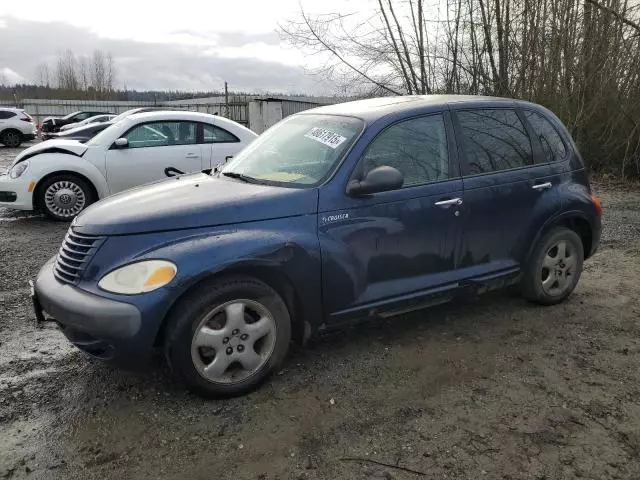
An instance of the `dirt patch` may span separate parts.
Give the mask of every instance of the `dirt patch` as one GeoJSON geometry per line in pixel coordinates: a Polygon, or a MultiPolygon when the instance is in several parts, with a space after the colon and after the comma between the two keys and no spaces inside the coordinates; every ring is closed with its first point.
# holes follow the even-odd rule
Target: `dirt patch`
{"type": "Polygon", "coordinates": [[[172,379],[160,358],[140,373],[124,372],[90,361],[73,349],[55,329],[34,330],[25,281],[57,250],[67,226],[29,215],[0,211],[0,418],[0,478],[145,479],[252,479],[421,478],[492,479],[637,478],[640,471],[640,298],[640,192],[597,185],[605,207],[605,232],[601,251],[586,264],[584,275],[574,295],[563,305],[541,308],[504,292],[347,329],[319,339],[305,349],[292,352],[282,371],[260,390],[246,397],[223,401],[205,401],[183,391],[172,379]]]}

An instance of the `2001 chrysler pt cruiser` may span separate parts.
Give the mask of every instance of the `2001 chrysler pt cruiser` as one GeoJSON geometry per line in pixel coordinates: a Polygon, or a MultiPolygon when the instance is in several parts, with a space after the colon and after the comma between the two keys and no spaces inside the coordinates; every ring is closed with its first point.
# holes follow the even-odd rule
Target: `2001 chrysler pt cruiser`
{"type": "Polygon", "coordinates": [[[41,270],[34,284],[34,303],[39,320],[52,317],[72,343],[95,357],[131,365],[141,363],[156,346],[162,346],[171,369],[192,388],[205,395],[238,395],[252,390],[282,363],[291,341],[302,342],[318,331],[358,317],[391,315],[451,299],[463,292],[477,292],[518,283],[525,297],[546,305],[561,302],[572,292],[580,276],[584,260],[594,253],[599,243],[602,207],[590,190],[582,160],[568,132],[554,115],[538,105],[505,99],[451,96],[411,96],[366,100],[319,108],[289,117],[266,132],[217,173],[188,175],[123,192],[95,204],[75,218],[59,251],[41,270]]]}

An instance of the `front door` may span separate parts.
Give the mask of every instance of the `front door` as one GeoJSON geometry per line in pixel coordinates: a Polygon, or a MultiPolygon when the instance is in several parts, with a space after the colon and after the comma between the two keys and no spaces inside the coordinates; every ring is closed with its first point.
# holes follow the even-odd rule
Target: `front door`
{"type": "Polygon", "coordinates": [[[462,182],[458,177],[455,148],[451,148],[452,133],[448,114],[439,113],[402,121],[387,127],[369,145],[355,170],[355,175],[361,178],[371,169],[384,165],[398,169],[404,176],[404,186],[398,190],[377,193],[354,199],[345,193],[339,199],[321,198],[318,219],[322,258],[323,298],[329,322],[352,316],[360,316],[364,313],[396,311],[424,301],[428,295],[447,288],[452,271],[456,268],[456,254],[459,238],[460,205],[463,199],[462,182]]]}
{"type": "Polygon", "coordinates": [[[201,145],[197,145],[197,124],[193,122],[179,121],[157,121],[137,125],[131,128],[124,136],[128,141],[128,145],[123,148],[117,148],[113,145],[107,152],[106,164],[107,174],[107,181],[112,194],[132,187],[186,173],[202,171],[202,158],[201,145]]]}
{"type": "Polygon", "coordinates": [[[481,108],[477,109],[461,109],[455,112],[454,118],[462,149],[461,161],[465,195],[462,216],[464,230],[459,273],[467,278],[516,274],[522,269],[532,243],[543,224],[560,206],[560,198],[557,191],[564,169],[562,162],[555,162],[555,150],[559,155],[562,142],[556,132],[557,139],[550,139],[552,145],[537,134],[530,121],[524,120],[530,114],[520,112],[513,108],[481,108]]]}

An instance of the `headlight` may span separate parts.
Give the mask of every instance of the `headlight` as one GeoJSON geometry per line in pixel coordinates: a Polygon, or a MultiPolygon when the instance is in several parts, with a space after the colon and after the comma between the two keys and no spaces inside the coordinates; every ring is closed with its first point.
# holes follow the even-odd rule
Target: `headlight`
{"type": "Polygon", "coordinates": [[[11,168],[9,172],[9,176],[14,179],[15,179],[21,176],[27,169],[29,165],[29,162],[25,160],[15,165],[11,168]]]}
{"type": "Polygon", "coordinates": [[[131,264],[120,268],[113,271],[103,277],[98,284],[100,288],[109,292],[121,294],[138,294],[155,290],[170,283],[177,273],[177,268],[173,263],[161,260],[150,260],[131,264]]]}

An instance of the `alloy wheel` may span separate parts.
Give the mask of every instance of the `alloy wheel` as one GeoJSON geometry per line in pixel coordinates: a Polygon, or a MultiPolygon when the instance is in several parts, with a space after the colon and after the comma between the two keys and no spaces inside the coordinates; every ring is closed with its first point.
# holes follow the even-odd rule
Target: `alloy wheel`
{"type": "Polygon", "coordinates": [[[13,148],[15,148],[19,146],[21,142],[21,138],[19,134],[17,132],[9,131],[4,134],[2,138],[3,143],[8,147],[13,148]]]}
{"type": "Polygon", "coordinates": [[[567,289],[571,288],[573,277],[576,271],[577,263],[577,258],[576,254],[573,250],[570,243],[565,240],[561,240],[550,247],[545,254],[542,264],[541,275],[542,288],[547,295],[558,296],[564,293],[567,289]]]}
{"type": "Polygon", "coordinates": [[[265,306],[256,301],[245,299],[238,299],[219,305],[204,316],[195,330],[191,346],[191,355],[193,363],[200,375],[210,382],[232,384],[245,380],[254,374],[267,362],[274,350],[276,339],[276,324],[273,316],[265,306]]]}

